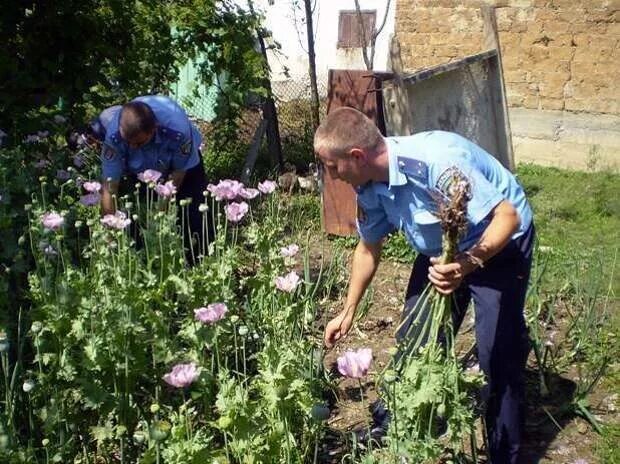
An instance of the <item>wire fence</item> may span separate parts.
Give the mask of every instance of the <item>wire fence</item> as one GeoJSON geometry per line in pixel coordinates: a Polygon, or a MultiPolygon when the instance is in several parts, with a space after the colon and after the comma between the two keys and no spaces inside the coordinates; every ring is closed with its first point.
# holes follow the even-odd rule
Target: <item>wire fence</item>
{"type": "MultiPolygon", "coordinates": [[[[279,129],[280,141],[284,161],[287,166],[295,166],[298,172],[305,172],[314,158],[313,146],[314,128],[312,121],[312,112],[311,93],[309,81],[289,79],[285,81],[271,81],[279,129]]],[[[234,133],[228,132],[222,140],[222,131],[217,130],[218,121],[207,121],[201,118],[199,114],[193,114],[205,141],[208,161],[208,168],[215,165],[215,172],[223,168],[227,158],[233,166],[225,170],[227,174],[235,176],[235,167],[241,166],[263,118],[262,104],[256,99],[250,99],[239,115],[234,124],[234,133]],[[214,146],[217,153],[212,153],[214,146]]],[[[275,168],[272,154],[267,153],[267,144],[264,137],[258,163],[269,170],[275,168]]],[[[319,86],[319,117],[325,116],[327,101],[327,89],[324,84],[319,86]]],[[[199,102],[186,103],[189,113],[204,102],[199,102]]]]}
{"type": "MultiPolygon", "coordinates": [[[[272,81],[272,90],[275,101],[284,160],[290,164],[295,165],[298,171],[304,171],[309,163],[313,161],[314,157],[313,145],[314,129],[312,119],[312,109],[311,90],[309,79],[291,79],[284,81],[272,81]]],[[[319,118],[323,117],[326,113],[327,99],[327,87],[319,82],[319,118]]]]}
{"type": "MultiPolygon", "coordinates": [[[[284,81],[276,81],[272,82],[272,88],[277,110],[281,136],[284,137],[292,135],[297,135],[306,131],[308,127],[312,128],[312,114],[311,91],[309,80],[295,79],[291,79],[284,81]]],[[[324,115],[326,110],[326,99],[327,89],[324,84],[319,84],[319,113],[320,117],[324,115]]]]}

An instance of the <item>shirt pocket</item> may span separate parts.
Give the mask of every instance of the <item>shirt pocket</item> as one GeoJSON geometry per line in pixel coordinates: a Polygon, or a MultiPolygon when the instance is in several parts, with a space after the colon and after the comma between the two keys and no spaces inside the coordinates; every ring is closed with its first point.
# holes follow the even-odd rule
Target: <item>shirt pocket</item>
{"type": "Polygon", "coordinates": [[[145,169],[144,164],[144,158],[141,152],[135,151],[128,153],[127,162],[128,170],[133,173],[136,174],[143,171],[145,169]]]}
{"type": "Polygon", "coordinates": [[[166,145],[161,148],[158,153],[157,160],[157,169],[163,173],[167,173],[171,171],[172,161],[174,152],[172,147],[170,145],[166,145]]]}
{"type": "Polygon", "coordinates": [[[428,254],[433,255],[441,252],[441,246],[442,232],[439,218],[428,211],[424,210],[419,210],[414,212],[412,217],[413,221],[414,235],[416,243],[423,254],[428,254]]]}

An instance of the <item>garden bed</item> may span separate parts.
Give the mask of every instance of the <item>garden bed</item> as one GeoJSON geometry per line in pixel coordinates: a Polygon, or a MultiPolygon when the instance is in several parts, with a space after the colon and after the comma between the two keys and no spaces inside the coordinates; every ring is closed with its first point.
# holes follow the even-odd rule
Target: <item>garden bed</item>
{"type": "MultiPolygon", "coordinates": [[[[352,443],[349,432],[369,421],[368,406],[377,396],[376,376],[388,362],[413,255],[399,235],[388,239],[384,261],[362,306],[360,319],[347,339],[329,352],[321,344],[324,324],[340,310],[347,283],[348,258],[354,239],[329,239],[321,234],[318,196],[283,194],[272,181],[244,187],[232,181],[211,185],[202,211],[213,215],[219,229],[218,239],[194,269],[185,265],[181,238],[176,232],[174,204],[166,201],[167,190],[150,180],[146,198],[119,198],[120,215],[101,219],[91,196],[99,194],[97,153],[81,152],[81,164],[67,169],[68,154],[59,139],[41,135],[29,144],[2,152],[0,201],[3,242],[3,310],[0,454],[4,462],[249,462],[382,462],[379,454],[369,454],[352,443]],[[358,380],[342,376],[336,362],[347,350],[369,347],[375,355],[368,375],[358,380]],[[142,229],[142,241],[133,243],[129,223],[142,229]]],[[[539,240],[527,312],[534,349],[528,363],[528,407],[523,462],[612,462],[617,459],[618,405],[617,281],[614,277],[620,221],[618,175],[575,173],[524,166],[518,171],[534,206],[539,240]],[[575,194],[575,182],[591,194],[585,199],[575,194]]],[[[459,354],[468,350],[473,342],[470,317],[466,317],[458,342],[459,354]]]]}

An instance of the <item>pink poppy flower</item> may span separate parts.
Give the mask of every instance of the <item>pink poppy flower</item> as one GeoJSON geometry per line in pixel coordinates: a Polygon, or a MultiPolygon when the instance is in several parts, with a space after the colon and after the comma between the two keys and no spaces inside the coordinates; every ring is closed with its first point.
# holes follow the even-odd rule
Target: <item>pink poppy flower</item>
{"type": "Polygon", "coordinates": [[[256,197],[260,194],[259,190],[252,188],[242,188],[240,192],[240,196],[245,199],[252,199],[256,197]]]}
{"type": "Polygon", "coordinates": [[[275,286],[280,290],[284,292],[291,293],[294,291],[301,282],[300,277],[293,271],[285,276],[279,276],[274,279],[275,286]]]}
{"type": "Polygon", "coordinates": [[[240,221],[248,212],[249,208],[248,204],[244,202],[232,202],[225,206],[225,210],[226,216],[228,220],[235,223],[240,221]]]}
{"type": "Polygon", "coordinates": [[[271,193],[275,190],[277,186],[276,182],[270,180],[266,180],[263,182],[258,184],[258,189],[261,193],[265,194],[269,194],[271,193]]]}
{"type": "Polygon", "coordinates": [[[217,201],[221,201],[223,199],[232,200],[236,199],[244,188],[243,184],[235,180],[226,179],[221,181],[217,184],[210,184],[207,186],[207,190],[212,193],[217,201]]]}
{"type": "Polygon", "coordinates": [[[162,173],[156,170],[150,169],[148,169],[138,174],[137,176],[139,180],[145,183],[155,183],[159,180],[162,175],[162,173]]]}
{"type": "Polygon", "coordinates": [[[291,244],[287,246],[280,249],[280,255],[284,257],[292,257],[296,255],[299,251],[299,246],[295,244],[291,244]]]}
{"type": "Polygon", "coordinates": [[[52,230],[57,230],[61,228],[64,223],[64,217],[56,212],[50,212],[44,214],[41,219],[42,219],[42,223],[45,229],[52,230]]]}
{"type": "Polygon", "coordinates": [[[222,303],[213,303],[205,307],[201,307],[194,310],[195,319],[203,323],[208,324],[213,324],[223,318],[228,310],[226,304],[222,303]]]}
{"type": "Polygon", "coordinates": [[[102,224],[110,228],[121,230],[128,226],[132,221],[126,217],[125,213],[121,212],[122,211],[118,211],[114,214],[107,214],[100,220],[102,224]]]}
{"type": "Polygon", "coordinates": [[[82,184],[83,188],[87,191],[93,193],[98,192],[101,190],[102,186],[99,182],[93,181],[87,181],[82,184]]]}
{"type": "Polygon", "coordinates": [[[95,192],[96,193],[90,193],[85,195],[80,198],[79,202],[83,205],[89,207],[96,206],[99,204],[101,197],[99,193],[95,192]]]}
{"type": "Polygon", "coordinates": [[[351,378],[361,378],[366,375],[370,366],[372,358],[372,350],[369,348],[363,348],[356,351],[347,351],[337,359],[337,366],[340,373],[344,376],[351,378]]]}
{"type": "Polygon", "coordinates": [[[159,196],[163,197],[164,198],[168,198],[176,194],[177,190],[173,182],[171,181],[167,181],[166,183],[162,184],[158,184],[155,186],[155,190],[159,196]]]}
{"type": "Polygon", "coordinates": [[[186,364],[178,364],[173,367],[172,371],[163,376],[163,380],[170,385],[179,388],[184,388],[192,384],[199,376],[200,370],[195,363],[188,363],[186,364]]]}

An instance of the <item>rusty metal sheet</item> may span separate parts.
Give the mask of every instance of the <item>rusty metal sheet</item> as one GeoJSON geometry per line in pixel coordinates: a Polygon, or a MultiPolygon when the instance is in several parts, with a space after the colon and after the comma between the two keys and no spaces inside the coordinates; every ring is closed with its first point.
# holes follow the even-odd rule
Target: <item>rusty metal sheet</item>
{"type": "MultiPolygon", "coordinates": [[[[352,70],[329,70],[327,113],[343,106],[348,106],[360,110],[376,123],[383,134],[385,134],[385,128],[381,87],[382,80],[391,77],[391,73],[374,73],[370,71],[352,70]]],[[[325,231],[330,234],[345,236],[356,234],[356,195],[352,187],[339,179],[332,178],[327,172],[322,171],[323,180],[322,201],[323,220],[325,231]]]]}

